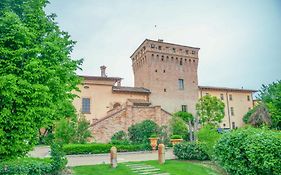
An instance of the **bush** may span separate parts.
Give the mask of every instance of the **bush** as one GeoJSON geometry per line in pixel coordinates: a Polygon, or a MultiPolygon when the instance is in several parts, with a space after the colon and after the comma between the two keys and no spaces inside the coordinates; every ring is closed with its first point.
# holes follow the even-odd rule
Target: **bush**
{"type": "Polygon", "coordinates": [[[87,142],[87,138],[90,138],[91,136],[91,132],[89,131],[90,125],[90,123],[86,120],[84,115],[80,114],[78,118],[64,118],[60,120],[60,121],[56,123],[55,132],[55,137],[56,141],[64,144],[75,143],[85,143],[87,142]]]}
{"type": "Polygon", "coordinates": [[[109,153],[112,146],[116,146],[118,152],[141,151],[151,149],[150,146],[149,146],[145,144],[138,145],[128,144],[124,145],[116,144],[117,145],[110,144],[96,143],[92,143],[90,144],[71,144],[65,145],[63,146],[63,150],[67,155],[76,154],[92,154],[109,153]]]}
{"type": "Polygon", "coordinates": [[[146,120],[142,122],[131,126],[128,128],[129,134],[129,138],[132,143],[139,144],[149,144],[149,138],[153,133],[157,133],[159,127],[158,126],[156,123],[150,120],[146,120]]]}
{"type": "Polygon", "coordinates": [[[245,129],[240,129],[227,133],[225,133],[215,146],[214,152],[216,161],[223,167],[231,174],[238,174],[253,175],[257,174],[270,175],[274,175],[281,174],[281,133],[263,129],[247,128],[245,129]]]}
{"type": "Polygon", "coordinates": [[[173,116],[171,120],[171,133],[174,135],[180,135],[182,136],[184,140],[188,140],[189,139],[188,137],[189,133],[188,132],[188,128],[184,121],[180,117],[174,116],[173,116]]]}
{"type": "Polygon", "coordinates": [[[180,135],[173,135],[172,134],[171,139],[182,139],[182,136],[180,135]]]}
{"type": "Polygon", "coordinates": [[[184,142],[182,143],[177,144],[174,146],[174,150],[175,157],[176,155],[178,159],[189,160],[208,160],[209,158],[208,154],[204,151],[205,149],[205,144],[197,142],[184,142]]]}
{"type": "Polygon", "coordinates": [[[53,143],[51,146],[51,158],[52,162],[53,172],[56,174],[64,169],[67,163],[67,159],[65,157],[65,152],[64,154],[62,146],[61,144],[53,143]]]}
{"type": "Polygon", "coordinates": [[[18,158],[20,159],[16,159],[7,161],[0,162],[0,174],[3,175],[14,175],[16,174],[25,175],[29,174],[34,175],[44,175],[51,174],[53,171],[52,163],[50,159],[46,159],[30,158],[18,158]]]}
{"type": "Polygon", "coordinates": [[[125,131],[120,131],[116,132],[111,138],[111,141],[128,141],[128,136],[125,131]]]}
{"type": "Polygon", "coordinates": [[[217,128],[215,126],[208,124],[201,128],[197,134],[198,134],[198,140],[203,143],[205,143],[206,147],[206,152],[209,156],[211,158],[213,157],[214,147],[214,146],[220,138],[221,138],[222,134],[218,133],[217,128]]]}

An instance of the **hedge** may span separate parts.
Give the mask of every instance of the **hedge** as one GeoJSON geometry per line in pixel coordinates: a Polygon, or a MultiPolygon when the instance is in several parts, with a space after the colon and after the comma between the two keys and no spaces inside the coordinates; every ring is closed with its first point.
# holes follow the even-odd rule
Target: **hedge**
{"type": "Polygon", "coordinates": [[[229,133],[225,133],[215,146],[214,152],[215,154],[215,159],[225,170],[231,174],[256,175],[254,174],[271,175],[277,175],[281,174],[281,133],[263,129],[247,128],[245,129],[238,129],[237,131],[233,131],[229,133]]]}
{"type": "Polygon", "coordinates": [[[142,144],[140,145],[133,145],[129,144],[125,145],[118,145],[120,144],[114,145],[110,144],[94,143],[89,143],[87,144],[68,144],[63,146],[63,150],[67,155],[84,154],[94,154],[105,153],[109,153],[112,146],[116,146],[118,152],[123,152],[138,151],[147,150],[151,149],[149,145],[142,144]]]}
{"type": "Polygon", "coordinates": [[[205,144],[198,142],[184,142],[177,144],[174,146],[174,150],[173,150],[175,155],[178,159],[189,160],[209,160],[209,157],[205,150],[206,146],[205,144]]]}
{"type": "Polygon", "coordinates": [[[18,158],[20,159],[6,161],[0,162],[0,174],[7,175],[41,175],[50,174],[53,172],[53,168],[52,164],[51,159],[45,158],[47,159],[25,158],[18,158]]]}

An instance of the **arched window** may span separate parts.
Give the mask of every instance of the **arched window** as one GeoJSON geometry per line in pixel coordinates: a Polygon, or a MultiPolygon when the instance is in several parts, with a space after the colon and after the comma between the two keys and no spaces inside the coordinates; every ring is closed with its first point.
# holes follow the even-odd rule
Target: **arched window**
{"type": "Polygon", "coordinates": [[[116,108],[121,106],[120,103],[115,103],[113,106],[113,108],[116,108]]]}

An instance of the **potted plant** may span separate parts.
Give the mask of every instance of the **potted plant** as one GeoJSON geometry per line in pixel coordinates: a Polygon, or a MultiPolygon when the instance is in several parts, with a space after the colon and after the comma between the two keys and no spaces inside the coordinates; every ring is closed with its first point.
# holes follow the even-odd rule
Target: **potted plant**
{"type": "Polygon", "coordinates": [[[154,150],[155,151],[157,146],[157,142],[158,140],[157,133],[156,135],[155,133],[151,135],[149,139],[150,140],[150,144],[152,148],[152,150],[154,150]]]}
{"type": "Polygon", "coordinates": [[[171,138],[171,142],[173,146],[178,143],[182,142],[183,140],[181,135],[172,135],[171,138]]]}

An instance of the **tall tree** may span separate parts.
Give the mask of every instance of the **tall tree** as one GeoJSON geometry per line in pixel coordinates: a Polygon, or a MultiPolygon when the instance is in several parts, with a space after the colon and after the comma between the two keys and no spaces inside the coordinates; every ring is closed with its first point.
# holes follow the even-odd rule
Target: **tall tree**
{"type": "Polygon", "coordinates": [[[52,124],[54,120],[62,118],[66,115],[70,116],[74,115],[75,111],[71,100],[75,97],[71,92],[77,90],[77,85],[80,81],[75,72],[82,63],[82,60],[71,60],[70,55],[75,42],[71,40],[69,34],[61,30],[54,20],[55,16],[54,14],[47,16],[43,9],[49,1],[45,0],[1,0],[0,3],[0,141],[0,158],[9,158],[24,155],[31,149],[36,142],[37,132],[39,128],[52,124]]]}
{"type": "Polygon", "coordinates": [[[281,130],[281,80],[274,82],[271,84],[267,85],[263,85],[260,91],[260,98],[262,102],[263,103],[264,103],[269,113],[271,120],[271,128],[281,130]]]}
{"type": "Polygon", "coordinates": [[[193,131],[191,130],[194,130],[192,124],[194,124],[194,118],[192,114],[188,112],[183,111],[179,111],[174,114],[174,115],[181,118],[187,125],[188,123],[189,129],[188,128],[189,134],[189,140],[192,141],[193,141],[193,131]]]}
{"type": "Polygon", "coordinates": [[[196,105],[196,109],[198,114],[199,115],[201,124],[203,124],[203,125],[207,123],[213,125],[218,125],[222,120],[224,116],[224,109],[225,105],[224,104],[221,100],[214,96],[206,95],[199,99],[199,100],[196,105]]]}

